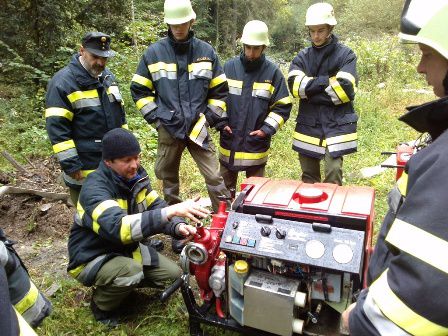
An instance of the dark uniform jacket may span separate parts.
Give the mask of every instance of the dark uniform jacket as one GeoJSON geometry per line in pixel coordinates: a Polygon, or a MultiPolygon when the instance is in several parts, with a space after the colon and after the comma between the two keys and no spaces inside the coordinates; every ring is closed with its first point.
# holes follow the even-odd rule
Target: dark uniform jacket
{"type": "Polygon", "coordinates": [[[228,92],[227,82],[214,49],[208,44],[194,37],[191,31],[189,38],[186,42],[176,42],[170,32],[168,37],[160,40],[147,48],[138,66],[136,74],[132,77],[131,90],[132,96],[138,108],[148,123],[156,123],[156,128],[161,124],[173,138],[184,140],[188,137],[194,142],[207,149],[209,137],[207,126],[222,128],[227,119],[225,98],[226,99],[228,92]]]}
{"type": "Polygon", "coordinates": [[[265,54],[257,61],[255,69],[246,65],[244,53],[228,61],[224,66],[224,70],[229,86],[229,96],[227,100],[227,105],[229,120],[229,125],[232,130],[232,134],[221,130],[219,154],[220,163],[232,170],[244,170],[250,167],[266,164],[272,135],[288,120],[292,106],[292,104],[283,74],[275,64],[265,58],[265,54]],[[249,133],[256,130],[265,131],[266,137],[250,136],[249,133]]]}
{"type": "Polygon", "coordinates": [[[357,135],[356,131],[358,118],[354,111],[353,104],[357,83],[356,56],[351,49],[339,43],[336,36],[332,35],[330,43],[321,47],[312,46],[304,49],[295,57],[291,64],[288,76],[288,83],[290,91],[294,97],[300,98],[299,110],[293,143],[293,149],[302,154],[319,159],[324,157],[327,147],[331,156],[334,158],[357,151],[357,135]]]}
{"type": "MultiPolygon", "coordinates": [[[[43,294],[39,290],[32,281],[25,266],[22,262],[19,256],[13,247],[14,243],[5,236],[3,231],[0,227],[0,268],[4,268],[7,278],[7,286],[9,293],[10,303],[12,303],[16,310],[30,326],[35,327],[39,325],[51,312],[52,307],[51,304],[43,294]]],[[[7,306],[0,305],[0,310],[7,306]]],[[[3,336],[3,329],[0,329],[0,332],[3,336]]],[[[18,321],[21,322],[21,316],[18,321]]]]}
{"type": "Polygon", "coordinates": [[[405,167],[405,173],[389,196],[389,210],[383,222],[376,246],[370,262],[368,275],[369,287],[361,292],[355,309],[351,312],[349,320],[351,335],[448,335],[448,268],[447,257],[448,253],[447,204],[448,182],[448,131],[448,97],[414,108],[400,119],[420,131],[428,131],[433,139],[432,143],[412,156],[405,167]]]}
{"type": "Polygon", "coordinates": [[[103,135],[112,129],[120,127],[127,128],[123,100],[115,76],[106,68],[99,79],[92,78],[79,61],[79,53],[72,57],[70,64],[57,72],[48,85],[46,97],[46,109],[45,114],[47,131],[55,153],[64,172],[64,180],[70,187],[79,188],[83,184],[67,175],[80,170],[84,177],[97,168],[101,159],[102,146],[101,142],[103,135]]]}
{"type": "Polygon", "coordinates": [[[141,242],[146,238],[155,234],[164,233],[181,239],[177,229],[178,224],[184,220],[175,216],[171,221],[167,220],[162,209],[167,206],[166,202],[158,196],[157,192],[151,188],[149,178],[144,168],[139,168],[138,178],[130,187],[113,171],[101,162],[97,170],[88,176],[81,191],[74,223],[71,229],[68,246],[69,258],[68,272],[86,286],[91,286],[98,271],[103,264],[115,256],[126,256],[141,262],[145,266],[158,266],[157,251],[141,242]]]}

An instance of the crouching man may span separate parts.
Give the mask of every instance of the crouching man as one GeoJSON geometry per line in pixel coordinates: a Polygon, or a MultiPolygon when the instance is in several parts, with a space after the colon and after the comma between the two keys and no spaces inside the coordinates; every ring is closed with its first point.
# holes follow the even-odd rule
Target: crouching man
{"type": "Polygon", "coordinates": [[[102,161],[97,170],[88,176],[81,191],[74,223],[71,230],[68,246],[69,254],[68,272],[85,286],[94,286],[91,304],[91,308],[96,320],[112,326],[118,323],[120,305],[135,287],[147,286],[158,287],[163,286],[166,282],[178,278],[181,274],[179,267],[172,261],[156,252],[145,239],[159,233],[167,234],[179,239],[196,234],[196,228],[186,224],[182,217],[187,218],[197,223],[209,215],[209,211],[201,207],[195,202],[191,200],[169,206],[157,194],[152,188],[147,173],[140,165],[139,155],[141,151],[138,141],[130,131],[120,128],[109,131],[103,138],[102,161]]]}

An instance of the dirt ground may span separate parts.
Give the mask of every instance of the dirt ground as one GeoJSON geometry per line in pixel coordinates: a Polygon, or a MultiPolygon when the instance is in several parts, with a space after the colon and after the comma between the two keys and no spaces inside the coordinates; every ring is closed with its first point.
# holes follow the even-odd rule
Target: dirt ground
{"type": "MultiPolygon", "coordinates": [[[[68,189],[59,182],[61,172],[58,162],[51,158],[46,160],[38,159],[31,159],[28,164],[23,166],[27,173],[6,173],[0,171],[0,186],[5,185],[59,194],[66,192],[67,196],[66,200],[53,200],[47,197],[43,197],[32,194],[14,194],[8,193],[0,196],[0,226],[9,238],[17,242],[15,247],[31,274],[35,280],[41,279],[50,273],[52,278],[60,278],[67,277],[66,270],[68,261],[67,248],[67,243],[75,208],[68,202],[68,189]]],[[[163,235],[157,235],[152,238],[163,240],[165,247],[162,253],[174,260],[178,260],[179,256],[170,251],[171,238],[163,235]]]]}
{"type": "MultiPolygon", "coordinates": [[[[66,200],[55,200],[38,196],[31,193],[17,194],[6,193],[0,196],[0,226],[9,238],[17,242],[15,247],[25,264],[33,275],[43,275],[47,273],[52,273],[57,276],[65,276],[67,263],[67,256],[66,245],[71,225],[73,221],[74,207],[68,204],[66,200]]],[[[30,160],[28,165],[23,165],[27,173],[8,173],[0,172],[0,184],[7,185],[33,190],[57,193],[67,193],[67,189],[58,183],[60,172],[59,164],[53,159],[43,160],[30,160]]]]}

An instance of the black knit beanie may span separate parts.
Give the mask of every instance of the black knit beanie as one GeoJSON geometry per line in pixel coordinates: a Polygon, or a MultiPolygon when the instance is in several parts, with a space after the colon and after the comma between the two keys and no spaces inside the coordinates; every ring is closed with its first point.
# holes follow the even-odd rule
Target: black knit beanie
{"type": "Polygon", "coordinates": [[[107,132],[104,136],[102,140],[103,149],[102,150],[102,156],[104,160],[110,160],[123,157],[136,155],[140,153],[141,149],[137,139],[131,131],[121,128],[116,128],[107,132]]]}

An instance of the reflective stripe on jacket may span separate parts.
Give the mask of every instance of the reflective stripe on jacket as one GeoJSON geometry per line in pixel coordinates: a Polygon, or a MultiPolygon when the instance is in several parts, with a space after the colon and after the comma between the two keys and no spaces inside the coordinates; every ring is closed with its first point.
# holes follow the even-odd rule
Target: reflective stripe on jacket
{"type": "Polygon", "coordinates": [[[82,183],[67,176],[78,170],[85,176],[98,167],[101,157],[102,146],[101,141],[104,134],[111,129],[121,127],[127,128],[124,109],[124,103],[114,75],[106,68],[99,79],[91,77],[79,61],[79,53],[72,57],[70,64],[57,72],[48,85],[46,97],[46,109],[45,114],[47,131],[55,154],[58,159],[65,174],[64,179],[69,186],[79,188],[82,183]]]}
{"type": "Polygon", "coordinates": [[[92,285],[96,274],[102,265],[115,256],[124,256],[136,259],[146,266],[158,266],[158,258],[155,250],[141,242],[146,238],[159,233],[163,233],[177,237],[176,228],[177,224],[183,221],[179,218],[173,218],[170,222],[163,218],[162,208],[167,206],[166,202],[158,196],[157,192],[151,188],[149,177],[143,168],[139,169],[140,179],[130,188],[109,168],[102,161],[98,169],[87,177],[80,194],[75,221],[71,229],[68,246],[69,258],[68,272],[74,277],[87,286],[92,285]]]}
{"type": "Polygon", "coordinates": [[[234,57],[223,66],[229,84],[229,96],[227,100],[227,105],[231,134],[221,130],[220,140],[219,157],[221,164],[232,170],[243,170],[250,167],[266,164],[268,157],[268,151],[270,147],[271,138],[289,118],[292,104],[284,77],[279,68],[266,58],[263,53],[259,68],[252,71],[246,71],[240,56],[234,57]],[[256,130],[265,131],[266,137],[252,136],[248,134],[256,130]]]}
{"type": "Polygon", "coordinates": [[[227,121],[226,105],[225,101],[228,93],[227,82],[214,49],[208,44],[194,37],[191,31],[188,42],[175,42],[171,35],[149,46],[144,53],[131,83],[131,93],[137,107],[148,123],[160,123],[175,138],[183,140],[189,137],[192,141],[205,148],[208,146],[208,136],[207,126],[219,127],[227,121]]]}
{"type": "Polygon", "coordinates": [[[332,157],[337,157],[357,151],[357,122],[358,118],[354,111],[353,104],[357,85],[356,56],[352,50],[338,42],[338,38],[333,34],[330,43],[323,47],[312,46],[304,49],[295,57],[291,64],[288,76],[288,83],[291,94],[300,99],[299,109],[293,142],[293,150],[305,155],[322,159],[327,148],[332,157]]]}
{"type": "Polygon", "coordinates": [[[448,238],[446,204],[448,188],[448,132],[448,98],[432,102],[432,111],[423,111],[428,105],[417,107],[401,120],[410,118],[417,122],[424,121],[429,127],[423,131],[429,131],[434,142],[413,155],[406,165],[405,170],[407,174],[390,195],[389,200],[389,210],[383,222],[374,252],[370,261],[368,279],[370,287],[362,292],[355,308],[349,316],[350,334],[358,335],[448,335],[448,303],[446,299],[448,295],[448,265],[446,256],[448,252],[448,238]]]}
{"type": "Polygon", "coordinates": [[[50,302],[46,298],[38,289],[31,280],[27,271],[13,247],[11,242],[7,240],[0,228],[0,266],[5,268],[8,283],[10,300],[17,311],[25,320],[30,325],[34,327],[38,326],[51,312],[52,307],[50,302]]]}

